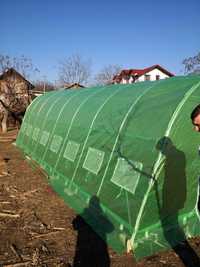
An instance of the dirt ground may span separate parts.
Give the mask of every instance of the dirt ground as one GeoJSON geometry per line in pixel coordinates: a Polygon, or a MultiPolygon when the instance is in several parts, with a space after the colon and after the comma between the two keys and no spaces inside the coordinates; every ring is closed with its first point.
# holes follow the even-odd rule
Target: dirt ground
{"type": "Polygon", "coordinates": [[[195,238],[191,240],[183,246],[166,252],[147,257],[136,263],[132,254],[118,255],[102,241],[82,219],[71,209],[67,206],[64,202],[52,189],[48,184],[48,180],[42,170],[36,169],[28,163],[26,159],[22,154],[12,143],[16,135],[16,131],[11,131],[7,135],[0,134],[0,266],[20,267],[25,266],[39,266],[52,267],[56,266],[77,267],[174,267],[196,267],[200,266],[199,262],[200,250],[200,238],[195,238]],[[77,240],[77,224],[82,233],[82,238],[77,240]]]}

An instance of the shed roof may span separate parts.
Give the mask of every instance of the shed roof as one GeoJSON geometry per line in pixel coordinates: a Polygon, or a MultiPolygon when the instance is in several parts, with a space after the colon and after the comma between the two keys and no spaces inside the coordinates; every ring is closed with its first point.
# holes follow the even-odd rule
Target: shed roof
{"type": "Polygon", "coordinates": [[[29,88],[32,87],[30,88],[34,88],[34,85],[29,81],[21,74],[13,68],[10,68],[6,70],[1,74],[0,75],[0,80],[2,80],[6,78],[6,77],[14,74],[18,76],[18,77],[26,82],[29,86],[29,88]]]}

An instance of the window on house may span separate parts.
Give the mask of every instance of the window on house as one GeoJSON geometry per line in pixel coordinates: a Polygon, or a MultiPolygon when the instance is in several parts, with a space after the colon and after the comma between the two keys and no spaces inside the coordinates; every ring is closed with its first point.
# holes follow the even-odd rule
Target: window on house
{"type": "Polygon", "coordinates": [[[147,74],[145,76],[145,81],[150,81],[151,76],[147,74]]]}
{"type": "Polygon", "coordinates": [[[160,75],[156,75],[156,80],[160,80],[160,75]]]}

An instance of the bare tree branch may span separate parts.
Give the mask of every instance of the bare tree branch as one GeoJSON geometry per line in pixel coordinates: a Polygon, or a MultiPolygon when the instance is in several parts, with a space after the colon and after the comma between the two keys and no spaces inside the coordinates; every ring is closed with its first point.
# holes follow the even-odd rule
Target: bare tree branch
{"type": "Polygon", "coordinates": [[[28,79],[30,75],[39,72],[39,69],[34,66],[31,59],[26,57],[23,55],[19,57],[13,57],[6,55],[4,55],[0,54],[0,72],[4,72],[5,70],[9,68],[13,68],[21,74],[27,79],[28,79]]]}
{"type": "Polygon", "coordinates": [[[96,75],[95,80],[98,85],[105,85],[111,83],[114,76],[119,73],[122,69],[123,68],[119,65],[111,64],[106,66],[96,75]]]}
{"type": "Polygon", "coordinates": [[[89,78],[91,74],[91,70],[90,65],[91,67],[91,63],[89,60],[85,61],[83,61],[83,60],[79,54],[75,54],[71,56],[60,62],[59,63],[59,79],[60,83],[65,84],[78,83],[82,84],[83,83],[87,83],[89,78]]]}
{"type": "Polygon", "coordinates": [[[183,60],[182,65],[183,63],[184,67],[185,74],[200,74],[200,51],[198,54],[192,57],[187,58],[183,60]]]}
{"type": "Polygon", "coordinates": [[[42,80],[35,80],[37,81],[33,82],[34,86],[34,90],[37,91],[46,92],[51,91],[55,89],[55,85],[52,83],[44,79],[40,79],[42,80]]]}

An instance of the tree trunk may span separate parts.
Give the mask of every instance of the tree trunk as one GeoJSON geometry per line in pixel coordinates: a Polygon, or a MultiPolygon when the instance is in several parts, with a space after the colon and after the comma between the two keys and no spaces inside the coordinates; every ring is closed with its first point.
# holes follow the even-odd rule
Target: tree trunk
{"type": "Polygon", "coordinates": [[[4,115],[2,122],[2,132],[5,133],[7,132],[7,126],[8,112],[9,111],[5,110],[4,115]]]}

